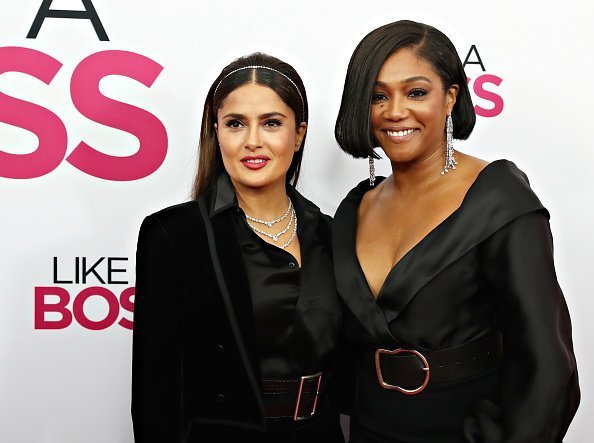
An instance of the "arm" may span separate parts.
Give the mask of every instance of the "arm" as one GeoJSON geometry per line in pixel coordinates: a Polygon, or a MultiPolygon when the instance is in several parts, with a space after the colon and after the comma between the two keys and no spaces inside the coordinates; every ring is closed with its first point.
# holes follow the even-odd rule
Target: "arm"
{"type": "Polygon", "coordinates": [[[553,260],[553,245],[549,224],[543,212],[533,212],[517,218],[491,236],[481,247],[481,263],[489,283],[493,288],[498,324],[503,336],[504,352],[499,393],[503,430],[503,441],[507,443],[552,443],[561,441],[576,411],[580,396],[575,358],[573,352],[570,318],[562,292],[557,281],[553,260]]]}
{"type": "Polygon", "coordinates": [[[177,442],[181,441],[182,426],[181,387],[181,357],[177,310],[179,301],[177,297],[180,292],[181,280],[175,251],[164,228],[155,216],[149,216],[143,221],[139,235],[136,262],[136,285],[133,338],[132,385],[132,414],[135,443],[152,443],[177,442]]]}

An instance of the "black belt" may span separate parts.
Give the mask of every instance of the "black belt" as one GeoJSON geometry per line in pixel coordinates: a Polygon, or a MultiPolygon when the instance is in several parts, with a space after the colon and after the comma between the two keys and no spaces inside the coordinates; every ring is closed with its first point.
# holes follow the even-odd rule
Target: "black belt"
{"type": "Polygon", "coordinates": [[[316,411],[322,377],[322,372],[295,379],[275,380],[262,380],[264,410],[266,418],[291,418],[295,421],[303,420],[314,415],[316,411]]]}
{"type": "MultiPolygon", "coordinates": [[[[483,373],[498,366],[500,362],[502,353],[502,341],[501,334],[497,331],[480,338],[454,347],[425,353],[410,349],[398,349],[392,350],[378,349],[374,351],[375,369],[380,386],[386,389],[396,390],[404,394],[413,395],[422,392],[429,383],[437,383],[457,380],[483,373]]],[[[365,360],[369,363],[370,359],[368,355],[365,360]]]]}

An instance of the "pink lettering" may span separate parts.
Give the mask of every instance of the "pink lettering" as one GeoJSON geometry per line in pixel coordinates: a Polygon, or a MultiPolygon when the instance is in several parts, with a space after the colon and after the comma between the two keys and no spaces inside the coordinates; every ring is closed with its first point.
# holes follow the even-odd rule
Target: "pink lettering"
{"type": "Polygon", "coordinates": [[[102,287],[95,286],[84,289],[80,292],[74,301],[72,310],[75,318],[80,325],[91,330],[100,330],[108,328],[115,323],[119,315],[119,303],[117,298],[109,289],[102,287]],[[84,305],[88,298],[98,296],[103,298],[107,301],[109,308],[107,315],[103,320],[95,321],[88,318],[84,312],[84,305]]]}
{"type": "Polygon", "coordinates": [[[499,77],[491,74],[483,74],[474,81],[473,89],[476,95],[482,99],[489,101],[494,104],[492,108],[484,108],[478,105],[475,105],[475,111],[477,115],[484,117],[493,117],[498,116],[502,112],[504,105],[502,97],[495,93],[484,89],[484,84],[490,83],[499,86],[503,80],[499,77]]]}
{"type": "Polygon", "coordinates": [[[66,307],[70,300],[70,295],[66,290],[60,287],[35,287],[35,293],[34,297],[35,301],[35,329],[63,329],[69,326],[72,322],[72,314],[66,307]],[[58,313],[63,317],[59,320],[49,321],[45,319],[45,313],[52,312],[58,313]],[[59,300],[57,303],[46,303],[45,297],[49,295],[58,296],[59,300]]]}
{"type": "MultiPolygon", "coordinates": [[[[49,110],[38,105],[0,93],[0,122],[24,129],[35,134],[39,140],[38,146],[34,152],[26,154],[16,154],[0,151],[0,176],[8,178],[25,179],[40,177],[54,170],[61,162],[66,154],[67,146],[67,131],[61,119],[49,110]]],[[[0,75],[7,72],[17,72],[27,74],[40,80],[49,85],[62,66],[59,61],[39,51],[21,47],[0,47],[0,75]]]]}
{"type": "Polygon", "coordinates": [[[127,181],[140,179],[153,173],[159,168],[166,156],[168,144],[167,132],[160,120],[147,111],[128,104],[105,97],[99,90],[99,81],[109,75],[122,75],[136,80],[150,88],[164,67],[146,57],[132,52],[111,50],[90,55],[79,64],[73,73],[71,84],[71,94],[74,105],[86,117],[98,123],[125,131],[137,137],[141,143],[138,152],[130,156],[118,156],[108,155],[98,151],[84,142],[80,143],[67,158],[67,161],[80,170],[99,178],[117,181],[127,181]]]}

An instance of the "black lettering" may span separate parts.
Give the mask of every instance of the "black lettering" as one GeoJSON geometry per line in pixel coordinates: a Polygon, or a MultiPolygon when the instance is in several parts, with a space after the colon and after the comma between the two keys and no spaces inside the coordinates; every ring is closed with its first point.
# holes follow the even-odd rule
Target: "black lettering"
{"type": "Polygon", "coordinates": [[[80,262],[79,257],[75,257],[75,280],[76,284],[79,284],[80,282],[80,262]]]}
{"type": "Polygon", "coordinates": [[[64,280],[58,280],[58,259],[57,257],[53,257],[53,283],[56,284],[70,284],[74,283],[72,281],[64,280]]]}
{"type": "Polygon", "coordinates": [[[108,260],[108,283],[111,284],[128,284],[128,281],[114,280],[112,278],[112,273],[119,272],[126,272],[126,269],[114,268],[112,266],[112,262],[115,261],[126,261],[129,259],[125,257],[118,258],[120,257],[109,257],[108,260]]]}
{"type": "Polygon", "coordinates": [[[479,54],[477,49],[475,45],[472,45],[464,61],[463,66],[465,68],[467,64],[471,64],[480,65],[481,68],[484,73],[486,70],[479,54]],[[471,54],[475,53],[476,59],[477,60],[470,61],[471,54]]]}
{"type": "Polygon", "coordinates": [[[104,259],[104,257],[102,257],[89,268],[87,270],[86,265],[86,257],[83,257],[83,262],[82,266],[83,274],[83,278],[82,283],[85,284],[86,282],[86,277],[92,273],[93,274],[94,274],[98,281],[99,281],[103,284],[105,284],[105,282],[101,277],[95,270],[95,269],[104,259]]]}
{"type": "Polygon", "coordinates": [[[91,0],[81,0],[85,8],[85,11],[69,10],[54,10],[50,9],[53,0],[43,0],[39,10],[27,35],[27,38],[34,39],[36,38],[46,17],[47,18],[80,19],[90,20],[100,41],[109,41],[109,39],[91,0]]]}

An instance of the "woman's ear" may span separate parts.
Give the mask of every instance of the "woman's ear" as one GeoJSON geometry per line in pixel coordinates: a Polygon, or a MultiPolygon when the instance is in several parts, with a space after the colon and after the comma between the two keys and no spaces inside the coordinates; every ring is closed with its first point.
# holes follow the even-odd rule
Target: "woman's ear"
{"type": "Polygon", "coordinates": [[[446,94],[446,98],[447,112],[449,114],[451,113],[456,102],[457,96],[459,90],[459,86],[456,84],[452,85],[452,87],[451,85],[446,94]]]}
{"type": "Polygon", "coordinates": [[[305,136],[307,129],[307,123],[303,122],[302,121],[297,129],[297,134],[295,146],[295,152],[297,152],[301,146],[303,140],[305,136]]]}

